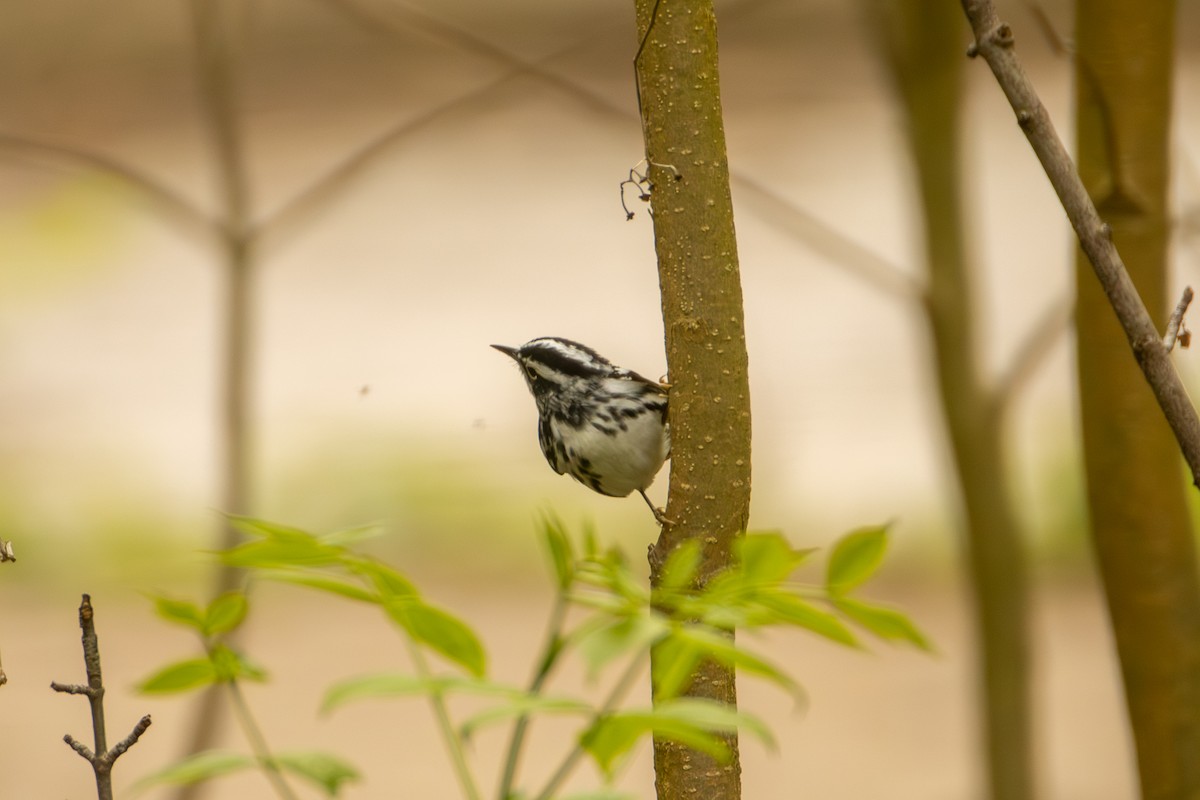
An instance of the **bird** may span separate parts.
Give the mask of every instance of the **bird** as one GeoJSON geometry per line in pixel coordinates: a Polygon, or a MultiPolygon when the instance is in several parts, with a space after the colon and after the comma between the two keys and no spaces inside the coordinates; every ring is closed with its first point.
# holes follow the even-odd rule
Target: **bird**
{"type": "Polygon", "coordinates": [[[645,493],[670,455],[670,432],[667,420],[669,384],[653,381],[631,370],[617,366],[591,348],[561,337],[538,337],[518,347],[490,345],[516,361],[535,401],[538,414],[538,440],[543,454],[555,473],[566,474],[600,494],[624,498],[636,490],[640,493],[661,526],[670,523],[645,493]]]}

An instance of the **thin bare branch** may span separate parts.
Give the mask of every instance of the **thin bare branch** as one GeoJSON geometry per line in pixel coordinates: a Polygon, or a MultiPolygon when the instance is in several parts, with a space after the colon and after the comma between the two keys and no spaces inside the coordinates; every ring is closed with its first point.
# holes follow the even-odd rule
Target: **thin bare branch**
{"type": "MultiPolygon", "coordinates": [[[[387,13],[358,0],[323,0],[371,31],[398,35],[415,30],[441,42],[513,70],[511,74],[478,91],[483,94],[516,77],[532,77],[574,99],[590,111],[615,119],[626,120],[636,117],[636,110],[618,103],[550,68],[550,63],[575,49],[573,45],[537,61],[529,61],[450,23],[398,2],[389,3],[387,13]]],[[[749,196],[766,220],[833,262],[844,267],[887,294],[907,300],[922,300],[924,287],[898,267],[783,198],[749,176],[731,170],[731,178],[739,193],[739,202],[749,196]]],[[[398,126],[327,174],[260,227],[261,232],[275,237],[277,227],[293,227],[297,218],[320,205],[334,191],[407,132],[398,126]]],[[[726,20],[751,9],[752,3],[742,3],[724,16],[726,20]]],[[[477,96],[474,92],[461,100],[473,100],[477,96]]]]}
{"type": "Polygon", "coordinates": [[[249,233],[257,252],[263,252],[328,205],[336,195],[373,164],[376,159],[393,148],[408,136],[427,127],[446,115],[478,102],[481,97],[517,77],[516,73],[510,73],[451,100],[415,119],[402,121],[356,151],[314,181],[273,214],[256,225],[249,233]]]}
{"type": "Polygon", "coordinates": [[[141,171],[115,158],[62,144],[32,139],[0,132],[0,151],[7,151],[13,155],[50,162],[56,166],[68,166],[97,171],[117,180],[145,197],[154,206],[183,227],[199,232],[206,237],[217,237],[221,234],[216,223],[183,196],[141,171]]]}
{"type": "Polygon", "coordinates": [[[76,752],[94,767],[97,759],[94,753],[84,744],[75,739],[71,734],[65,734],[62,740],[67,744],[76,752]]]}
{"type": "Polygon", "coordinates": [[[115,745],[105,756],[110,765],[114,762],[139,740],[152,723],[151,715],[144,715],[135,725],[130,734],[115,745]]]}
{"type": "Polygon", "coordinates": [[[923,303],[926,291],[922,281],[909,276],[900,266],[889,261],[862,244],[785,199],[754,179],[738,173],[732,173],[731,177],[739,201],[754,206],[760,218],[792,237],[821,256],[842,267],[888,296],[908,302],[923,303]]]}
{"type": "Polygon", "coordinates": [[[1082,247],[1121,324],[1134,355],[1173,432],[1196,483],[1200,488],[1200,420],[1164,345],[1112,241],[1110,228],[1102,221],[1044,107],[1015,55],[1013,30],[1000,20],[991,0],[962,0],[962,5],[976,37],[967,54],[983,56],[1015,112],[1018,121],[1056,191],[1082,247]]]}
{"type": "Polygon", "coordinates": [[[1174,349],[1177,343],[1186,349],[1190,336],[1184,323],[1184,317],[1194,297],[1193,289],[1189,285],[1184,291],[1180,300],[1170,316],[1163,340],[1163,346],[1169,352],[1174,349]]]}
{"type": "Polygon", "coordinates": [[[93,725],[94,751],[67,733],[62,739],[92,766],[96,782],[98,800],[113,800],[111,773],[113,764],[119,756],[135,743],[151,724],[150,716],[144,716],[135,726],[132,733],[111,750],[107,749],[103,707],[104,691],[97,635],[94,624],[94,612],[89,595],[83,594],[79,612],[79,622],[81,630],[87,685],[52,682],[51,687],[54,691],[70,694],[85,695],[89,700],[93,725]]]}

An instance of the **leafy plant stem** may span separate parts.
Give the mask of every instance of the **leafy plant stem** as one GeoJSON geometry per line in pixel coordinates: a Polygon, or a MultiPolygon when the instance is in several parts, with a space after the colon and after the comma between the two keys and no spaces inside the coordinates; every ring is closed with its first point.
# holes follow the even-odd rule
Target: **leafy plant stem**
{"type": "MultiPolygon", "coordinates": [[[[637,681],[648,659],[648,649],[637,653],[628,666],[592,719],[593,724],[610,712],[614,710],[637,681]]],[[[578,742],[553,775],[540,793],[536,796],[535,800],[549,800],[565,781],[578,762],[586,754],[582,744],[578,742]]]]}
{"type": "MultiPolygon", "coordinates": [[[[456,731],[450,718],[443,691],[431,687],[429,694],[429,700],[438,726],[450,754],[453,768],[468,800],[482,800],[466,760],[462,740],[456,731]]],[[[430,678],[432,674],[424,654],[416,643],[406,636],[406,640],[415,669],[421,678],[430,678]]]]}
{"type": "Polygon", "coordinates": [[[239,684],[235,679],[225,683],[228,688],[234,712],[255,756],[269,781],[279,796],[285,800],[299,800],[285,780],[277,763],[271,755],[268,745],[255,720],[239,684]]]}
{"type": "MultiPolygon", "coordinates": [[[[537,669],[527,690],[530,695],[537,695],[557,663],[563,642],[562,633],[569,600],[564,589],[557,593],[547,624],[545,639],[537,669]]],[[[498,795],[499,800],[507,800],[511,792],[530,717],[523,714],[515,723],[508,749],[498,795]]]]}

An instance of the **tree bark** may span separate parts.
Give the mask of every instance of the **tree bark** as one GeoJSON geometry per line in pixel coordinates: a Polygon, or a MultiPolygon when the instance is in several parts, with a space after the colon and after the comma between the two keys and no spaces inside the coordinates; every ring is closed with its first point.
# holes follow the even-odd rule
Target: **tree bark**
{"type": "MultiPolygon", "coordinates": [[[[1200,599],[1195,550],[1176,444],[1151,391],[1124,345],[1124,336],[1082,252],[1077,252],[1078,370],[1092,536],[1121,664],[1143,798],[1200,798],[1200,599]]],[[[1151,313],[1164,315],[1173,303],[1167,293],[1169,134],[1170,127],[1175,3],[1144,4],[1120,0],[1076,0],[1078,158],[1081,177],[1120,250],[1134,283],[1151,313]]]]}
{"type": "MultiPolygon", "coordinates": [[[[670,388],[669,420],[673,438],[667,518],[671,520],[650,552],[651,584],[657,585],[662,560],[683,541],[697,538],[702,544],[703,560],[697,579],[699,586],[730,563],[733,543],[747,526],[750,492],[750,401],[742,299],[719,88],[716,20],[711,0],[635,0],[639,47],[635,61],[660,280],[670,388]]],[[[732,761],[724,764],[673,742],[657,739],[653,747],[658,800],[732,800],[741,796],[737,736],[729,736],[732,761]]],[[[733,671],[710,661],[700,667],[686,694],[736,705],[736,690],[733,671]]],[[[652,681],[658,660],[652,653],[652,681]]]]}

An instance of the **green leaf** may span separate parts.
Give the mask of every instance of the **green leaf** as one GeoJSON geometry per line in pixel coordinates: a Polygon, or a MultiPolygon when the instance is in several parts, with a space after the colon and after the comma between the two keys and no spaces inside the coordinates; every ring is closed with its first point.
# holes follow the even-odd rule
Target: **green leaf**
{"type": "Polygon", "coordinates": [[[218,681],[218,674],[213,662],[206,658],[201,658],[176,662],[160,669],[144,680],[136,687],[140,692],[148,694],[165,694],[183,692],[218,681]]]}
{"type": "Polygon", "coordinates": [[[468,740],[479,729],[492,724],[535,714],[590,714],[594,710],[592,705],[581,700],[570,698],[539,696],[522,693],[507,699],[504,703],[490,707],[473,715],[465,720],[460,727],[461,736],[468,740]]]}
{"type": "Polygon", "coordinates": [[[543,520],[542,528],[543,536],[555,574],[558,588],[563,591],[567,590],[573,582],[575,559],[570,541],[560,521],[552,517],[548,517],[543,520]]]}
{"type": "Polygon", "coordinates": [[[261,682],[266,680],[267,674],[263,669],[245,659],[242,655],[223,644],[214,647],[210,653],[209,657],[218,681],[230,681],[245,679],[261,682]]]}
{"type": "Polygon", "coordinates": [[[205,751],[186,758],[164,769],[140,779],[135,785],[135,791],[140,791],[153,785],[166,784],[179,786],[192,784],[226,775],[237,771],[255,767],[257,763],[253,757],[237,753],[221,751],[205,751]]]}
{"type": "Polygon", "coordinates": [[[698,539],[692,538],[683,541],[669,553],[662,569],[658,587],[660,591],[670,592],[690,588],[700,566],[702,556],[701,543],[698,539]]]}
{"type": "Polygon", "coordinates": [[[227,592],[214,599],[206,609],[202,631],[207,636],[215,636],[230,632],[238,627],[245,618],[248,610],[248,602],[246,596],[240,592],[227,592]]]}
{"type": "Polygon", "coordinates": [[[307,537],[292,539],[257,539],[239,545],[220,554],[225,564],[242,568],[254,569],[288,567],[315,567],[336,565],[343,558],[343,552],[341,548],[321,543],[314,538],[307,537]]]}
{"type": "Polygon", "coordinates": [[[317,539],[315,535],[300,529],[261,519],[242,515],[229,515],[229,520],[232,527],[246,535],[253,538],[270,539],[281,541],[292,541],[313,540],[317,539]]]}
{"type": "Polygon", "coordinates": [[[176,600],[162,596],[152,596],[157,614],[166,621],[192,628],[197,631],[203,632],[205,615],[197,604],[187,601],[176,600]]]}
{"type": "Polygon", "coordinates": [[[735,541],[738,559],[738,568],[750,584],[777,584],[787,579],[808,556],[815,552],[815,548],[797,551],[780,532],[749,534],[735,541]]]}
{"type": "Polygon", "coordinates": [[[666,638],[657,646],[653,660],[653,687],[656,701],[678,697],[690,686],[694,678],[696,669],[702,660],[703,654],[700,646],[684,637],[672,635],[666,638]]]}
{"type": "Polygon", "coordinates": [[[405,600],[385,601],[386,611],[391,618],[405,629],[413,639],[424,644],[477,677],[483,676],[486,671],[486,653],[477,635],[467,624],[448,612],[419,600],[405,600]]]}
{"type": "MultiPolygon", "coordinates": [[[[702,657],[710,658],[728,667],[733,667],[742,672],[758,675],[771,681],[792,695],[795,702],[799,703],[805,701],[805,694],[802,688],[796,681],[775,665],[737,645],[731,637],[718,632],[693,625],[684,627],[674,633],[671,638],[688,644],[702,657]]],[[[665,699],[671,696],[663,691],[663,685],[661,681],[656,689],[656,698],[665,699]]]]}
{"type": "Polygon", "coordinates": [[[680,698],[663,702],[650,710],[621,711],[601,718],[582,735],[581,744],[595,759],[603,771],[610,775],[617,759],[632,748],[643,735],[651,734],[674,741],[705,753],[719,760],[728,760],[731,754],[724,737],[742,728],[760,737],[773,750],[775,742],[768,728],[759,720],[716,701],[693,698],[680,698]]]}
{"type": "Polygon", "coordinates": [[[374,586],[381,600],[398,599],[406,600],[419,598],[419,592],[414,584],[396,570],[373,559],[365,558],[357,558],[349,561],[345,564],[350,570],[364,579],[374,586]]]}
{"type": "Polygon", "coordinates": [[[307,587],[359,601],[371,603],[379,603],[379,596],[358,584],[325,573],[284,569],[265,569],[256,573],[260,578],[307,587]]]}
{"type": "Polygon", "coordinates": [[[932,645],[916,626],[902,613],[893,609],[844,597],[838,597],[831,599],[837,609],[860,626],[882,639],[907,642],[923,650],[932,652],[932,645]]]}
{"type": "Polygon", "coordinates": [[[865,582],[875,571],[881,562],[887,547],[887,525],[860,529],[843,536],[835,545],[827,566],[826,586],[831,594],[844,594],[865,582]]]}
{"type": "Polygon", "coordinates": [[[852,647],[860,647],[859,642],[852,632],[834,615],[809,603],[787,591],[776,591],[761,594],[756,600],[761,607],[768,609],[774,614],[773,622],[779,622],[803,628],[833,641],[852,647]]]}
{"type": "Polygon", "coordinates": [[[372,524],[346,529],[338,530],[318,537],[322,543],[331,545],[344,546],[381,536],[386,532],[383,526],[378,524],[372,524]]]}
{"type": "Polygon", "coordinates": [[[361,776],[356,768],[341,758],[324,752],[288,752],[276,754],[273,760],[281,769],[301,777],[317,785],[330,797],[336,797],[345,783],[358,780],[361,776]]]}
{"type": "Polygon", "coordinates": [[[395,673],[382,673],[351,678],[333,685],[327,691],[321,706],[321,713],[327,713],[351,701],[363,699],[372,699],[454,693],[511,699],[526,696],[525,690],[481,679],[449,675],[424,677],[395,673]]]}
{"type": "Polygon", "coordinates": [[[629,653],[649,648],[654,642],[666,635],[669,629],[668,623],[658,614],[645,612],[628,617],[602,618],[584,625],[573,634],[581,656],[587,665],[589,675],[594,678],[601,668],[612,660],[629,653]]]}

